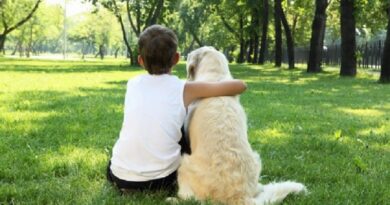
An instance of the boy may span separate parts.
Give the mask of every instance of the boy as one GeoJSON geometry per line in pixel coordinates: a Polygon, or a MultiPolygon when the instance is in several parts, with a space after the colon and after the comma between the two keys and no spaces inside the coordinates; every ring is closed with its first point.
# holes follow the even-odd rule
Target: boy
{"type": "Polygon", "coordinates": [[[172,68],[180,60],[177,51],[177,38],[173,31],[160,25],[154,25],[142,32],[138,42],[139,50],[138,63],[147,70],[148,74],[138,76],[128,81],[124,109],[124,119],[119,138],[114,146],[111,160],[107,169],[108,180],[113,183],[121,190],[143,190],[174,189],[176,180],[176,171],[180,165],[181,147],[179,143],[182,135],[180,130],[184,122],[188,105],[193,101],[200,98],[234,95],[241,94],[247,87],[242,81],[236,80],[212,83],[204,82],[183,82],[171,73],[172,68]]]}

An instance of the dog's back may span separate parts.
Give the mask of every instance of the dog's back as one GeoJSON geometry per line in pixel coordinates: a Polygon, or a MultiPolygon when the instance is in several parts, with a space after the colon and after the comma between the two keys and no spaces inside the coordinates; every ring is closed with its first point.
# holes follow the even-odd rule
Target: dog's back
{"type": "MultiPolygon", "coordinates": [[[[203,99],[191,105],[189,109],[190,115],[188,129],[190,139],[192,155],[184,157],[179,172],[179,179],[184,173],[187,177],[192,178],[191,188],[197,198],[202,199],[210,198],[225,204],[246,204],[241,202],[236,202],[242,198],[250,198],[254,196],[257,189],[257,182],[260,170],[260,163],[258,155],[253,152],[248,141],[247,136],[246,116],[243,108],[240,104],[238,97],[225,96],[203,99]]],[[[219,51],[206,49],[201,54],[202,60],[197,62],[196,73],[193,73],[195,81],[207,81],[211,82],[232,79],[226,58],[219,51]]]]}
{"type": "Polygon", "coordinates": [[[227,204],[235,204],[234,201],[243,198],[252,198],[255,194],[260,170],[259,157],[252,150],[247,138],[246,117],[243,109],[239,102],[237,97],[215,97],[201,100],[196,107],[189,124],[189,132],[191,139],[192,157],[208,163],[192,164],[192,166],[200,166],[196,168],[204,171],[200,172],[199,186],[197,190],[193,190],[195,193],[206,194],[204,199],[209,198],[227,204]]]}

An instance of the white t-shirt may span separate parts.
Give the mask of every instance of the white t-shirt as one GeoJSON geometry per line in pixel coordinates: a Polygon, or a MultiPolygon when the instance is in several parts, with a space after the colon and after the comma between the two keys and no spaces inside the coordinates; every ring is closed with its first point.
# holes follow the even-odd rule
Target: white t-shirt
{"type": "Polygon", "coordinates": [[[159,75],[153,75],[145,74],[136,77],[128,81],[124,109],[124,119],[119,138],[113,148],[113,154],[111,160],[111,169],[114,175],[122,180],[131,181],[146,181],[165,177],[174,172],[179,167],[181,146],[178,143],[181,137],[181,129],[185,119],[186,111],[183,100],[183,95],[185,82],[175,76],[167,74],[159,75]]]}

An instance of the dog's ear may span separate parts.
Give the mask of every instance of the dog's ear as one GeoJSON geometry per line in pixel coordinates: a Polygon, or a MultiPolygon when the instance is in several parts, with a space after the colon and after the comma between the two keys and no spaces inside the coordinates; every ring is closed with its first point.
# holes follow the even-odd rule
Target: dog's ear
{"type": "Polygon", "coordinates": [[[195,63],[190,63],[192,64],[188,65],[187,74],[187,78],[189,81],[193,81],[195,78],[195,70],[196,68],[195,63]]]}
{"type": "Polygon", "coordinates": [[[195,79],[196,69],[198,65],[198,54],[194,53],[190,54],[188,58],[187,71],[187,78],[189,81],[193,81],[195,79]]]}

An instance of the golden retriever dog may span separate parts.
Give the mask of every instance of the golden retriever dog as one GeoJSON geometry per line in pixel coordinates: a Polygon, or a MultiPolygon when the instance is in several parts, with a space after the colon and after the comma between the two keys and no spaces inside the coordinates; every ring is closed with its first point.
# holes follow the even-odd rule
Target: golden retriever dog
{"type": "MultiPolygon", "coordinates": [[[[201,201],[207,200],[228,205],[258,205],[276,203],[281,201],[290,193],[298,193],[306,190],[305,185],[294,182],[285,182],[262,185],[258,183],[261,169],[261,163],[259,155],[253,151],[248,141],[246,115],[239,101],[239,96],[227,96],[202,99],[189,105],[189,116],[185,126],[190,139],[191,155],[184,155],[178,170],[178,182],[179,188],[178,197],[182,199],[194,198],[201,201]]],[[[189,81],[207,81],[212,82],[232,79],[226,57],[220,52],[211,47],[202,47],[191,52],[188,57],[187,66],[187,76],[189,81]]]]}

